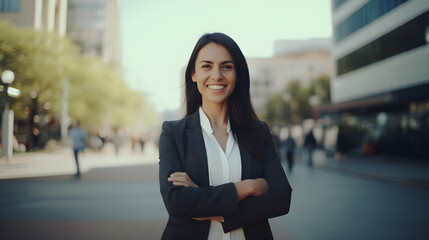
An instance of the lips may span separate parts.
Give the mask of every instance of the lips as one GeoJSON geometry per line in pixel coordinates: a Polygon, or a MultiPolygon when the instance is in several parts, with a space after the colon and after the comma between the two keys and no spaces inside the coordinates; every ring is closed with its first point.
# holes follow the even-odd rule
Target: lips
{"type": "Polygon", "coordinates": [[[227,85],[209,85],[207,86],[209,89],[216,90],[221,90],[227,87],[225,86],[227,85]]]}

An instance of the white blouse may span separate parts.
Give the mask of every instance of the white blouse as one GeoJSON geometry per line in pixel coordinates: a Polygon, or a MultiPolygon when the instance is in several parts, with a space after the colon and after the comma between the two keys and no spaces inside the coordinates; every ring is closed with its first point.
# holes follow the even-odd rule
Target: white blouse
{"type": "MultiPolygon", "coordinates": [[[[199,111],[200,119],[207,156],[209,177],[209,182],[211,186],[215,186],[231,182],[237,182],[241,181],[241,173],[242,169],[241,162],[241,158],[239,148],[231,132],[230,123],[228,119],[227,131],[229,135],[226,146],[225,153],[213,134],[209,119],[200,106],[199,111]]],[[[212,220],[208,237],[208,240],[244,240],[245,238],[244,233],[242,228],[240,228],[225,234],[222,227],[221,223],[212,220]]]]}

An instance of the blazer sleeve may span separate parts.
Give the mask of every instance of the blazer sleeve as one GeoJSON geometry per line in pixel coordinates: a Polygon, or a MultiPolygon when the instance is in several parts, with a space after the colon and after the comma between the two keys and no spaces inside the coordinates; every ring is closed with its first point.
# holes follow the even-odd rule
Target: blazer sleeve
{"type": "Polygon", "coordinates": [[[163,200],[167,210],[170,216],[179,217],[204,217],[228,215],[238,213],[238,199],[237,192],[233,183],[229,183],[213,187],[213,186],[200,188],[175,186],[166,179],[174,172],[187,172],[182,163],[179,152],[184,150],[179,150],[177,146],[175,134],[169,121],[163,122],[159,145],[159,177],[160,189],[163,200]]]}
{"type": "Polygon", "coordinates": [[[269,187],[269,191],[262,195],[255,197],[250,196],[242,200],[239,204],[239,213],[230,215],[224,215],[224,222],[222,223],[224,232],[228,232],[244,226],[262,219],[266,219],[275,217],[286,214],[289,212],[292,190],[279,160],[271,134],[268,133],[264,146],[264,153],[262,161],[265,161],[264,172],[264,177],[268,183],[269,187]]]}

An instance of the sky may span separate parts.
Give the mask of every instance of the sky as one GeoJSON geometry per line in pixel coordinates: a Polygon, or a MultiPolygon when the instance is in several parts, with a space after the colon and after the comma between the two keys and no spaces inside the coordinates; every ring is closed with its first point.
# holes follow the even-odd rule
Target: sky
{"type": "Polygon", "coordinates": [[[331,4],[329,0],[213,0],[118,0],[120,12],[120,30],[122,46],[124,78],[132,89],[143,92],[148,100],[157,111],[175,110],[182,105],[181,93],[183,89],[184,69],[188,61],[194,46],[201,35],[214,32],[222,32],[230,36],[237,42],[246,58],[255,57],[271,57],[273,53],[273,48],[275,40],[294,40],[332,36],[331,15],[331,4]]]}

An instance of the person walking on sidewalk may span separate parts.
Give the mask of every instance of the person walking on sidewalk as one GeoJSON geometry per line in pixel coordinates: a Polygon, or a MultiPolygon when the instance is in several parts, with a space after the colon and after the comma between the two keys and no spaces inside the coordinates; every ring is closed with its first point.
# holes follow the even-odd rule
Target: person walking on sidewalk
{"type": "Polygon", "coordinates": [[[267,125],[258,119],[251,104],[249,89],[250,84],[248,67],[245,59],[237,44],[227,35],[220,33],[204,34],[198,41],[192,53],[185,74],[186,117],[177,121],[167,121],[163,123],[159,144],[159,179],[162,198],[169,215],[169,219],[161,239],[191,239],[195,240],[228,239],[234,240],[273,239],[268,219],[288,213],[291,199],[291,188],[278,158],[272,136],[267,125]]]}
{"type": "Polygon", "coordinates": [[[289,173],[292,172],[294,161],[294,154],[296,146],[296,143],[294,139],[292,138],[290,130],[288,136],[282,143],[282,145],[284,149],[286,154],[286,158],[288,165],[288,169],[289,173]]]}
{"type": "Polygon", "coordinates": [[[336,146],[336,150],[335,159],[338,160],[347,160],[350,148],[350,144],[349,142],[348,135],[346,132],[345,122],[344,124],[342,121],[338,127],[337,139],[336,146]]]}
{"type": "Polygon", "coordinates": [[[313,134],[313,129],[309,129],[311,130],[306,134],[304,142],[304,147],[307,149],[308,153],[308,166],[311,167],[313,166],[313,160],[312,158],[313,152],[315,149],[317,145],[315,138],[313,134]]]}
{"type": "Polygon", "coordinates": [[[119,155],[120,148],[123,146],[123,142],[125,138],[124,133],[121,128],[115,128],[113,134],[112,138],[112,142],[114,146],[115,154],[118,155],[119,155]]]}
{"type": "Polygon", "coordinates": [[[79,152],[84,150],[85,146],[85,143],[88,137],[87,132],[80,126],[80,122],[78,121],[77,120],[69,131],[69,136],[72,141],[73,145],[73,149],[76,165],[77,170],[76,175],[78,178],[80,175],[79,163],[78,156],[79,152]]]}

